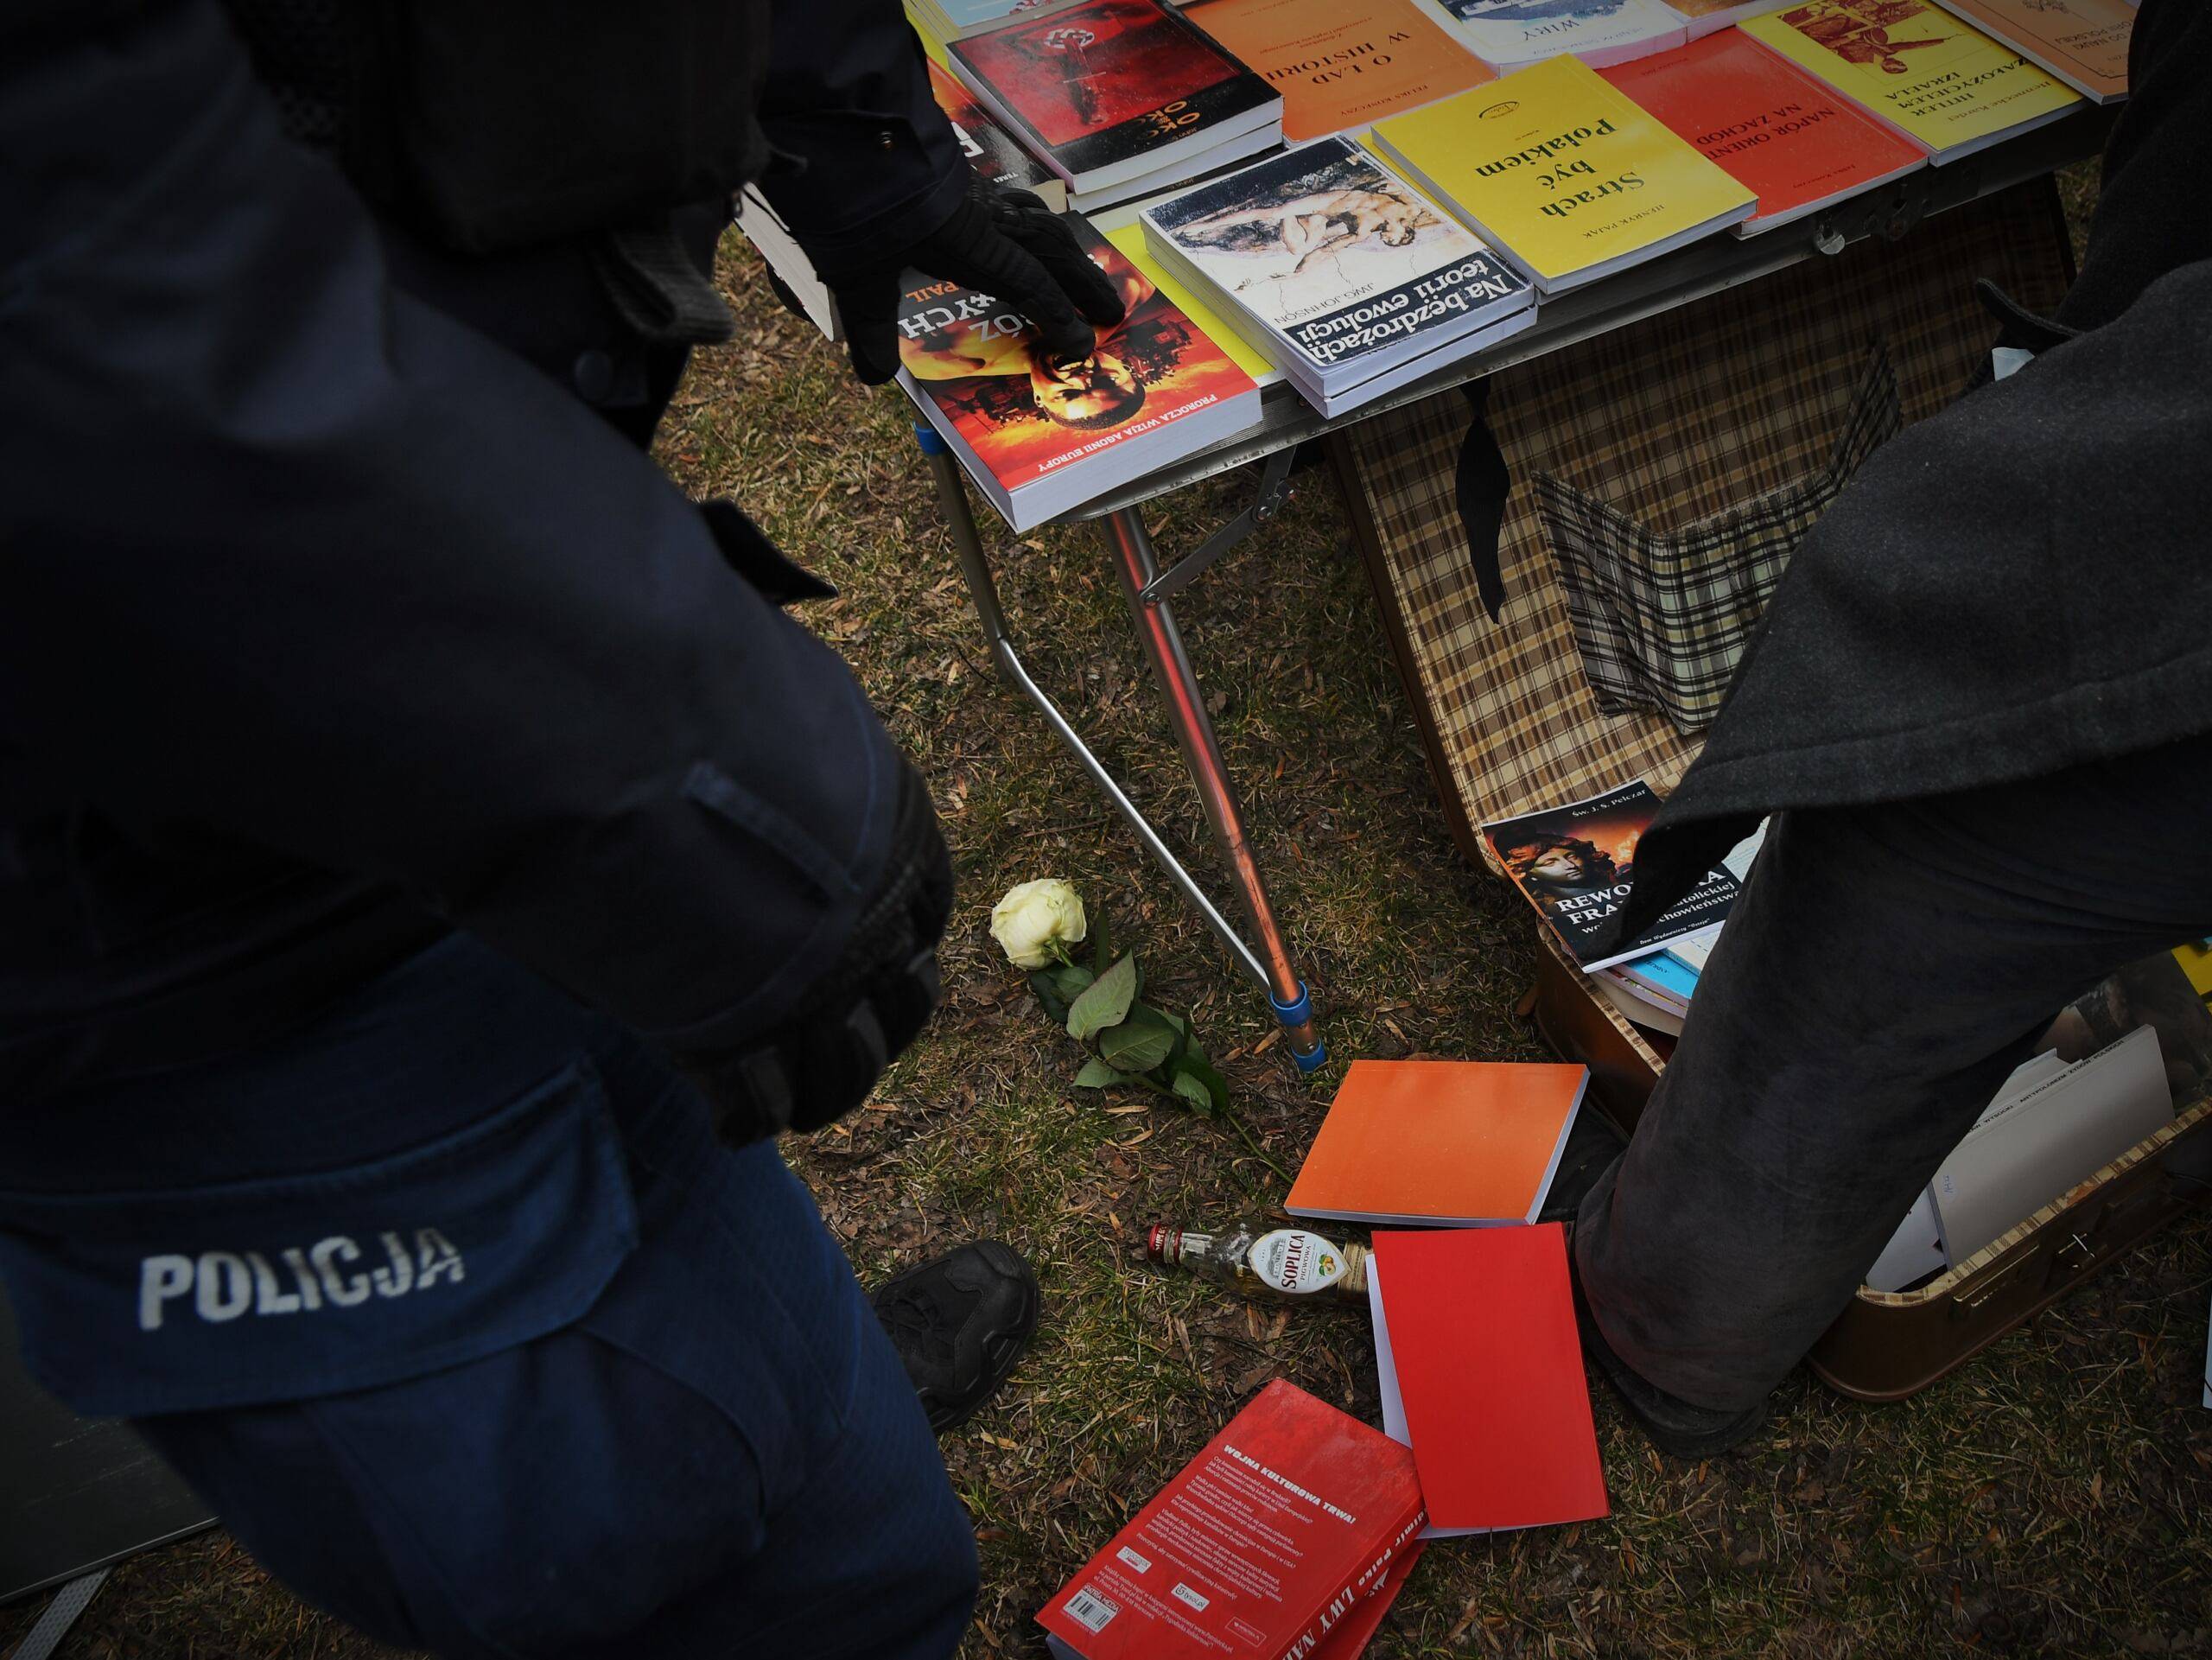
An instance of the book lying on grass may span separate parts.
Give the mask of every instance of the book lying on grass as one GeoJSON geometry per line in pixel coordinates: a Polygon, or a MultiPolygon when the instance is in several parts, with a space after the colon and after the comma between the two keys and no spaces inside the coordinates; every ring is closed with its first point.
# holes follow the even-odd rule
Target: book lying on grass
{"type": "Polygon", "coordinates": [[[1291,1215],[1389,1224],[1466,1227],[1533,1223],[1541,1208],[1588,1084],[1588,1069],[1576,1065],[1361,1059],[1350,1065],[1285,1203],[1291,1215]]]}
{"type": "Polygon", "coordinates": [[[1386,1434],[1411,1447],[1429,1517],[1427,1538],[1601,1518],[1609,1510],[1573,1304],[1563,1226],[1552,1223],[1525,1228],[1376,1233],[1368,1282],[1386,1434]]]}
{"type": "Polygon", "coordinates": [[[992,181],[1034,192],[1054,213],[1065,212],[1069,205],[1066,181],[1043,166],[982,104],[969,87],[933,60],[927,66],[933,99],[946,116],[972,171],[992,181]]]}
{"type": "Polygon", "coordinates": [[[954,71],[1050,169],[1068,182],[1077,207],[1112,187],[1144,178],[1166,189],[1175,179],[1273,146],[1280,141],[1282,99],[1252,73],[1159,0],[1079,0],[954,40],[947,48],[954,71]]]}
{"type": "Polygon", "coordinates": [[[1941,166],[2060,118],[2082,105],[2078,94],[2014,52],[1925,0],[1810,0],[1740,24],[1744,33],[1859,103],[1885,124],[1929,150],[1934,163],[1941,166]]]}
{"type": "Polygon", "coordinates": [[[1686,23],[1689,40],[1694,41],[1770,10],[1792,3],[1794,0],[1665,0],[1670,9],[1682,16],[1686,23]]]}
{"type": "Polygon", "coordinates": [[[2174,1107],[2156,1030],[2143,1025],[2101,1051],[1999,1096],[1945,1161],[1929,1186],[1946,1262],[1955,1267],[2171,1121],[2174,1107]]]}
{"type": "Polygon", "coordinates": [[[1054,362],[1035,349],[1035,331],[1013,308],[986,294],[910,271],[899,309],[902,387],[1017,532],[1257,422],[1260,394],[1251,378],[1085,220],[1067,219],[1090,258],[1116,285],[1128,308],[1122,323],[1100,332],[1093,354],[1077,363],[1054,362]]]}
{"type": "Polygon", "coordinates": [[[1403,1446],[1281,1379],[1269,1383],[1056,1594],[1038,1617],[1054,1654],[1089,1660],[1192,1660],[1229,1654],[1259,1660],[1352,1659],[1357,1649],[1329,1649],[1372,1601],[1393,1590],[1425,1518],[1414,1457],[1403,1446]]]}
{"type": "Polygon", "coordinates": [[[1378,124],[1373,136],[1379,152],[1515,262],[1545,295],[1565,290],[1637,264],[1750,217],[1758,205],[1753,194],[1579,60],[1554,60],[1441,103],[1378,124]]]}
{"type": "Polygon", "coordinates": [[[1386,116],[1425,105],[1493,79],[1495,73],[1410,0],[1191,0],[1183,14],[1265,80],[1284,99],[1283,137],[1294,143],[1364,127],[1386,116]]]}
{"type": "Polygon", "coordinates": [[[2136,8],[2126,0],[1941,0],[1945,8],[2014,50],[2092,101],[2105,105],[2128,96],[2128,59],[2136,8]]]}
{"type": "Polygon", "coordinates": [[[1276,360],[1310,402],[1332,414],[1443,362],[1472,336],[1533,320],[1534,289],[1526,278],[1452,218],[1348,138],[1332,137],[1267,159],[1147,209],[1141,216],[1148,245],[1249,341],[1276,360]]]}
{"type": "Polygon", "coordinates": [[[1812,215],[1845,199],[1885,185],[1928,165],[1925,149],[1878,122],[1849,99],[1735,30],[1709,35],[1681,48],[1603,71],[1605,80],[1757,195],[1753,214],[1733,228],[1738,236],[1755,234],[1812,215]]]}
{"type": "Polygon", "coordinates": [[[1647,785],[1637,782],[1572,804],[1486,824],[1483,832],[1499,863],[1586,972],[1633,961],[1722,922],[1741,887],[1741,879],[1730,868],[1716,868],[1634,941],[1613,939],[1614,919],[1631,889],[1636,846],[1662,804],[1647,785]]]}
{"type": "Polygon", "coordinates": [[[1682,44],[1688,35],[1685,20],[1659,0],[1431,0],[1478,56],[1502,73],[1567,54],[1595,66],[1618,62],[1682,44]]]}

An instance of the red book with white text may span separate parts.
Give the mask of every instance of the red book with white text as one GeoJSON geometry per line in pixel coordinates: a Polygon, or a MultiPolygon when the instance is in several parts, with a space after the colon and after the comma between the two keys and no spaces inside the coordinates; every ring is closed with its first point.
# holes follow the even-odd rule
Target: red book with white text
{"type": "Polygon", "coordinates": [[[1270,1383],[1058,1592],[1038,1617],[1055,1655],[1086,1660],[1202,1660],[1226,1654],[1256,1660],[1350,1660],[1370,1633],[1398,1579],[1424,1520],[1413,1456],[1397,1442],[1281,1379],[1270,1383]]]}
{"type": "Polygon", "coordinates": [[[1403,1435],[1413,1452],[1434,1536],[1569,1523],[1604,1517],[1609,1509],[1573,1306],[1563,1227],[1553,1223],[1525,1227],[1376,1233],[1369,1278],[1386,1428],[1403,1435]]]}
{"type": "Polygon", "coordinates": [[[1890,182],[1929,164],[1926,149],[1867,115],[1858,105],[1734,29],[1726,29],[1675,50],[1598,72],[1610,83],[1758,196],[1754,214],[1733,229],[1746,237],[1796,220],[1841,200],[1890,182]]]}

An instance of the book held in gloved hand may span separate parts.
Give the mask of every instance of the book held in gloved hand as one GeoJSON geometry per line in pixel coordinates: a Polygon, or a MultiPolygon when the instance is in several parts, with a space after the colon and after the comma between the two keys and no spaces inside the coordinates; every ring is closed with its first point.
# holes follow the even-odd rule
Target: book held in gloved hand
{"type": "Polygon", "coordinates": [[[1048,1602],[1038,1617],[1052,1654],[1071,1660],[1192,1660],[1227,1655],[1263,1660],[1355,1660],[1402,1580],[1425,1518],[1414,1457],[1404,1446],[1280,1379],[1268,1384],[1048,1602]]]}
{"type": "Polygon", "coordinates": [[[1091,355],[1077,362],[1057,362],[1039,349],[1035,329],[1012,307],[993,296],[909,271],[898,310],[901,385],[1016,532],[1028,528],[1257,422],[1260,393],[1252,378],[1084,219],[1065,219],[1088,258],[1114,283],[1127,308],[1122,322],[1100,330],[1091,355]]]}

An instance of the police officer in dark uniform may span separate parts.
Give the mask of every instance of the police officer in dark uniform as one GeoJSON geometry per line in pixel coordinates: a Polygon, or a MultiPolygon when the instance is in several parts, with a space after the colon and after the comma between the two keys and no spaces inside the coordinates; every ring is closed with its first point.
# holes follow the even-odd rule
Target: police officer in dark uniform
{"type": "Polygon", "coordinates": [[[451,1656],[946,1656],[958,1643],[976,1583],[972,1539],[931,1440],[1002,1381],[1036,1320],[1035,1282],[1003,1247],[970,1246],[867,1298],[772,1141],[853,1107],[930,1014],[951,874],[927,793],[839,661],[775,604],[818,591],[728,503],[690,504],[640,454],[690,348],[731,331],[705,275],[734,188],[756,178],[838,291],[864,378],[889,373],[898,271],[907,264],[1005,295],[1071,356],[1120,314],[1113,292],[1035,200],[977,190],[894,0],[812,0],[771,20],[760,2],[27,0],[0,14],[0,1262],[35,1376],[81,1412],[131,1416],[280,1578],[382,1641],[451,1656]]]}

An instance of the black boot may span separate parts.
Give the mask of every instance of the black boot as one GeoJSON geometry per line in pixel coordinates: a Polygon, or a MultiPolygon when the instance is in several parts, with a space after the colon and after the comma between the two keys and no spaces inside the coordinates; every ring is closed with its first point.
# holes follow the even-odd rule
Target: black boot
{"type": "Polygon", "coordinates": [[[1584,1353],[1597,1364],[1636,1424],[1660,1451],[1683,1460],[1710,1457],[1738,1445],[1758,1430],[1767,1418],[1768,1406],[1764,1399],[1740,1410],[1708,1409],[1684,1401],[1643,1378],[1617,1355],[1606,1341],[1589,1310],[1573,1252],[1569,1249],[1570,1278],[1584,1353]]]}
{"type": "Polygon", "coordinates": [[[1017,1254],[995,1241],[970,1243],[893,1278],[872,1292],[870,1300],[898,1352],[936,1431],[941,1434],[963,1423],[998,1390],[1012,1371],[1037,1328],[1040,1298],[1035,1276],[1017,1254]]]}
{"type": "Polygon", "coordinates": [[[1599,1177],[1626,1149],[1626,1138],[1587,1097],[1578,1111],[1550,1187],[1537,1217],[1540,1222],[1574,1220],[1583,1199],[1599,1177]]]}

